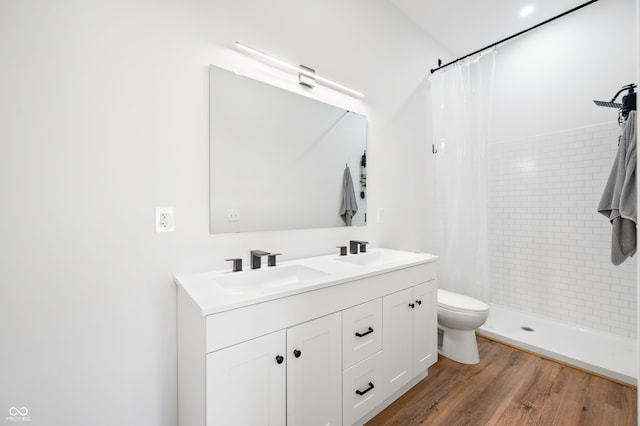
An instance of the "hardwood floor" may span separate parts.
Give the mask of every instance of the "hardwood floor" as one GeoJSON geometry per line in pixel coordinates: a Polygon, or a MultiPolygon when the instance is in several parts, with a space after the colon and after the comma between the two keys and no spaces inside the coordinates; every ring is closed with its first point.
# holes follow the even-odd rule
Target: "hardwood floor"
{"type": "Polygon", "coordinates": [[[559,426],[586,425],[601,426],[637,426],[637,390],[537,356],[478,336],[481,363],[476,365],[463,365],[442,357],[429,370],[429,376],[371,420],[365,426],[390,425],[404,426],[419,425],[519,426],[524,425],[559,426]]]}

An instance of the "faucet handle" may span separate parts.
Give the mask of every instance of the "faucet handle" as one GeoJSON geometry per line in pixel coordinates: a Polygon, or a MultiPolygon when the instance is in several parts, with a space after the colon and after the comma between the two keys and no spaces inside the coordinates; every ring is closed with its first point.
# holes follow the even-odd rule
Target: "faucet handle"
{"type": "Polygon", "coordinates": [[[340,256],[346,256],[347,254],[347,246],[338,246],[336,247],[340,249],[340,256]]]}
{"type": "Polygon", "coordinates": [[[366,251],[366,245],[369,243],[365,241],[355,240],[350,240],[349,244],[350,246],[350,253],[353,254],[358,254],[358,250],[360,247],[360,252],[365,253],[366,251]]]}
{"type": "Polygon", "coordinates": [[[229,258],[231,259],[226,259],[224,260],[233,262],[233,271],[235,272],[242,271],[243,267],[242,266],[242,258],[229,258]]]}
{"type": "Polygon", "coordinates": [[[267,266],[272,267],[272,266],[276,266],[276,256],[283,254],[281,253],[272,253],[268,255],[268,262],[267,266]]]}

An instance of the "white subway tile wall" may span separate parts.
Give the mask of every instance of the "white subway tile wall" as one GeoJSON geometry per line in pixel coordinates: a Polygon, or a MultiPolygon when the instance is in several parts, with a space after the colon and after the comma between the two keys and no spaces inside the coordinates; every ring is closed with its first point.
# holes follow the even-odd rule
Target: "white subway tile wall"
{"type": "Polygon", "coordinates": [[[632,338],[636,336],[636,255],[619,266],[612,266],[610,259],[611,225],[596,209],[616,154],[618,137],[622,130],[616,122],[488,145],[487,153],[490,167],[488,182],[488,215],[490,302],[584,327],[632,338]]]}

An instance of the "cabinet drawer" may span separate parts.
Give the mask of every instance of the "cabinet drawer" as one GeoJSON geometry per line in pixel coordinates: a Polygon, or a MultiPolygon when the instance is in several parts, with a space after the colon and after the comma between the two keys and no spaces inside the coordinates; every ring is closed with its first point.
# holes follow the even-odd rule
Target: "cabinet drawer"
{"type": "Polygon", "coordinates": [[[343,373],[343,425],[347,426],[352,424],[382,403],[387,396],[384,387],[384,381],[382,373],[382,350],[350,368],[343,373]]]}
{"type": "Polygon", "coordinates": [[[347,369],[382,349],[382,299],[381,298],[362,304],[358,305],[343,311],[343,331],[342,335],[343,343],[343,369],[347,369]]]}

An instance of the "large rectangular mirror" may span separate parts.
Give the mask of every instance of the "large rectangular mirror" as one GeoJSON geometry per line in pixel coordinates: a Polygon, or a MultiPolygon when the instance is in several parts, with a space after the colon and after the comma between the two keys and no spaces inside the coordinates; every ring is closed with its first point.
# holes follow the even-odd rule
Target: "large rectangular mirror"
{"type": "Polygon", "coordinates": [[[220,233],[336,227],[366,224],[366,117],[211,65],[210,70],[210,233],[220,233]],[[354,195],[357,211],[348,225],[340,214],[345,196],[354,195]],[[353,189],[349,189],[348,173],[353,189]]]}

